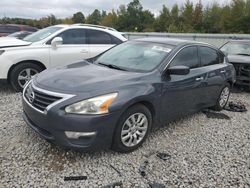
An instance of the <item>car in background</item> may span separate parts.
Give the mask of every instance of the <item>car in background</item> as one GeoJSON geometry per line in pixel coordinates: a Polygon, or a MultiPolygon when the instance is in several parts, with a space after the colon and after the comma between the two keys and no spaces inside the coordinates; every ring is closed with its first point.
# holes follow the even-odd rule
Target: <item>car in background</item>
{"type": "Polygon", "coordinates": [[[35,32],[39,30],[37,28],[26,25],[12,24],[0,24],[0,37],[9,35],[13,33],[22,31],[35,32]]]}
{"type": "Polygon", "coordinates": [[[16,32],[9,35],[6,37],[13,37],[18,39],[22,39],[33,33],[34,32],[24,31],[19,31],[21,32],[16,32]]]}
{"type": "Polygon", "coordinates": [[[209,44],[174,39],[160,38],[148,38],[125,42],[104,53],[92,63],[84,61],[62,67],[44,71],[33,78],[26,86],[23,92],[23,117],[27,124],[42,137],[51,142],[66,147],[87,150],[92,149],[109,148],[121,152],[130,152],[136,149],[143,143],[153,126],[166,124],[168,122],[196,112],[202,109],[210,107],[216,110],[222,110],[227,103],[230,93],[230,88],[235,80],[235,71],[233,65],[229,63],[222,52],[209,44]]]}
{"type": "Polygon", "coordinates": [[[221,51],[223,51],[227,56],[229,60],[229,62],[233,64],[235,68],[236,72],[236,85],[242,86],[246,88],[246,89],[250,91],[250,40],[234,40],[228,42],[221,47],[221,51]]]}
{"type": "Polygon", "coordinates": [[[0,37],[0,79],[7,81],[11,84],[16,91],[21,91],[29,80],[36,74],[47,68],[62,66],[97,56],[110,48],[127,40],[121,33],[111,28],[93,25],[77,24],[72,25],[56,25],[42,29],[26,37],[22,40],[9,37],[0,37]]]}

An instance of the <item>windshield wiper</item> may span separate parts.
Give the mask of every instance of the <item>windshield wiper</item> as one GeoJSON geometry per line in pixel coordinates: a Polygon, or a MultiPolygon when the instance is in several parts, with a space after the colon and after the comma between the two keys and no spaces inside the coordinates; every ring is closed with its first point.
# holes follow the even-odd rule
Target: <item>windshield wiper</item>
{"type": "Polygon", "coordinates": [[[118,66],[111,64],[107,64],[99,62],[97,64],[105,66],[110,68],[119,70],[126,71],[126,70],[118,66]]]}
{"type": "Polygon", "coordinates": [[[250,56],[250,54],[240,53],[236,55],[250,56]]]}

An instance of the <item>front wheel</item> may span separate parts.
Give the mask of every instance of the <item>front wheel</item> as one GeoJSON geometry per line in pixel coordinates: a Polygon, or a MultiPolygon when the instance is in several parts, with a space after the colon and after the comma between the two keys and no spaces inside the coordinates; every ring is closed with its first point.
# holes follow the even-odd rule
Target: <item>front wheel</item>
{"type": "Polygon", "coordinates": [[[225,107],[229,99],[230,95],[230,86],[228,83],[226,86],[225,85],[221,91],[219,98],[218,98],[215,106],[211,108],[214,110],[219,111],[220,111],[225,107]]]}
{"type": "Polygon", "coordinates": [[[19,92],[23,90],[23,89],[27,83],[28,82],[32,79],[32,77],[42,71],[42,68],[38,65],[31,63],[22,63],[14,67],[10,74],[10,82],[12,86],[15,90],[19,92]]]}
{"type": "Polygon", "coordinates": [[[146,138],[151,128],[152,124],[152,116],[148,108],[143,105],[138,104],[132,107],[127,110],[121,117],[116,129],[115,134],[114,132],[113,147],[112,145],[113,150],[124,153],[133,151],[134,150],[141,146],[144,141],[146,138]]]}

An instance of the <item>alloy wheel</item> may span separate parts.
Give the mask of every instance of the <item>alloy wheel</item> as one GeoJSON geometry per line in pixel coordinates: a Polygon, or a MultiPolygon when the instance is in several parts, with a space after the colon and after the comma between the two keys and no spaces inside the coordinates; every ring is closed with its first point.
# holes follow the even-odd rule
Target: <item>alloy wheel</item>
{"type": "Polygon", "coordinates": [[[20,87],[24,88],[26,84],[27,83],[31,80],[33,76],[34,76],[39,72],[35,69],[31,68],[27,68],[23,70],[19,73],[18,78],[18,83],[20,86],[20,87]]]}
{"type": "Polygon", "coordinates": [[[221,107],[224,107],[226,104],[228,100],[230,94],[230,90],[229,87],[225,87],[222,91],[220,96],[219,103],[221,107]]]}
{"type": "Polygon", "coordinates": [[[137,145],[142,141],[146,134],[148,129],[148,120],[146,116],[142,113],[136,113],[134,114],[133,114],[128,118],[127,119],[123,125],[121,133],[121,140],[123,144],[127,147],[133,147],[137,145]]]}

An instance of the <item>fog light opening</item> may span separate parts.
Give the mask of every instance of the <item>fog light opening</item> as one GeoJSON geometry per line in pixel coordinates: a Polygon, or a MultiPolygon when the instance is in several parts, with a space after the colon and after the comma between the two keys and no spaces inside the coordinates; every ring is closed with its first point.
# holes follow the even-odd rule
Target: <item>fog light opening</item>
{"type": "Polygon", "coordinates": [[[65,131],[65,135],[70,139],[79,139],[81,137],[91,137],[96,135],[96,132],[79,132],[65,131]]]}

